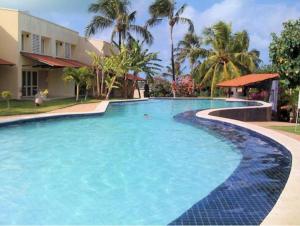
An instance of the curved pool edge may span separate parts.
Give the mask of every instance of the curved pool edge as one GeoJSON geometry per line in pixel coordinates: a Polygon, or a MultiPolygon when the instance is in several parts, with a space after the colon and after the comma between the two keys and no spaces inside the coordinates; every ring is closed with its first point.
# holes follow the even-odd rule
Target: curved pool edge
{"type": "MultiPolygon", "coordinates": [[[[272,130],[255,125],[249,123],[227,118],[210,115],[216,111],[225,110],[227,109],[211,109],[209,110],[204,110],[197,113],[196,114],[197,117],[221,123],[226,123],[246,129],[255,132],[272,140],[278,143],[287,149],[291,153],[292,157],[292,164],[290,174],[286,184],[274,207],[263,221],[261,225],[299,225],[300,223],[299,208],[300,210],[300,196],[299,192],[300,184],[300,142],[287,136],[272,130]]],[[[259,108],[269,107],[268,103],[260,102],[263,104],[260,106],[255,106],[259,108]]],[[[254,107],[243,107],[245,109],[252,108],[254,107]]]]}
{"type": "Polygon", "coordinates": [[[4,119],[0,119],[0,127],[11,125],[17,123],[29,122],[45,120],[50,119],[66,118],[75,117],[81,117],[92,116],[103,115],[106,111],[110,103],[129,102],[134,102],[147,101],[148,99],[149,98],[144,98],[142,99],[118,100],[102,101],[99,103],[93,111],[83,112],[75,112],[53,113],[49,113],[51,112],[45,113],[36,114],[22,115],[8,116],[8,118],[4,119]]]}

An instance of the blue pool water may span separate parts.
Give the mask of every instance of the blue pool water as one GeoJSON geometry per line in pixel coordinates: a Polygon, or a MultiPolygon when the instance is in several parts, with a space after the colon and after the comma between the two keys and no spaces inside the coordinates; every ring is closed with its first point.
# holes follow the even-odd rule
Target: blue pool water
{"type": "Polygon", "coordinates": [[[147,102],[110,105],[105,115],[96,117],[48,120],[9,126],[0,128],[0,224],[113,224],[117,225],[142,224],[168,224],[179,216],[228,178],[238,165],[241,159],[241,154],[231,142],[221,138],[209,131],[177,122],[173,119],[174,115],[189,110],[235,106],[241,106],[245,104],[236,102],[232,103],[219,100],[152,100],[147,102]]]}

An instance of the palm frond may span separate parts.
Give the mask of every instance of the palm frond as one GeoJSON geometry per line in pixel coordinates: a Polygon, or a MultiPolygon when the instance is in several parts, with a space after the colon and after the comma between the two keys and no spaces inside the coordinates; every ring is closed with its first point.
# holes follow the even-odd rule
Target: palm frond
{"type": "Polygon", "coordinates": [[[102,31],[103,30],[113,25],[113,21],[107,18],[100,16],[94,16],[92,20],[88,26],[86,27],[85,31],[85,35],[86,37],[90,37],[91,35],[95,35],[98,30],[102,31]]]}

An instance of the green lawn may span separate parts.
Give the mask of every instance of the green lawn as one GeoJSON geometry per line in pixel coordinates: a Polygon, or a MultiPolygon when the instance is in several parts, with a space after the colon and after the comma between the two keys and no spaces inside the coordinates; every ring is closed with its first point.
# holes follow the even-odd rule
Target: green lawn
{"type": "Polygon", "coordinates": [[[292,133],[299,135],[300,135],[300,126],[297,127],[297,131],[295,131],[295,126],[271,126],[270,128],[275,130],[279,130],[287,132],[292,133]]]}
{"type": "Polygon", "coordinates": [[[41,106],[40,107],[36,107],[33,100],[12,100],[10,109],[7,109],[7,106],[5,101],[0,101],[0,116],[18,115],[21,114],[30,114],[43,113],[71,106],[78,104],[91,103],[100,102],[100,100],[93,99],[89,99],[86,101],[82,101],[76,102],[74,98],[69,98],[67,99],[63,99],[47,101],[41,106]]]}

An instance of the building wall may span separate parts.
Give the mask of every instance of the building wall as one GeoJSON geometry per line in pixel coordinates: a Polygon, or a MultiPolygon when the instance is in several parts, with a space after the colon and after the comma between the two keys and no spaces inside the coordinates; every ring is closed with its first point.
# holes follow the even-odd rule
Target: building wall
{"type": "Polygon", "coordinates": [[[74,97],[75,95],[75,87],[74,82],[67,82],[63,81],[62,69],[53,69],[48,72],[48,80],[47,78],[48,85],[49,97],[74,97]]]}
{"type": "MultiPolygon", "coordinates": [[[[56,43],[58,42],[63,44],[59,46],[59,57],[65,58],[65,43],[71,44],[71,59],[77,60],[86,64],[90,64],[91,60],[86,51],[95,52],[100,55],[110,55],[112,51],[117,51],[117,49],[111,50],[111,46],[109,43],[99,40],[89,40],[83,37],[80,37],[78,32],[69,29],[45,20],[30,15],[26,13],[15,10],[5,9],[0,9],[0,57],[15,64],[13,67],[5,66],[0,66],[0,91],[4,90],[8,90],[12,92],[14,98],[21,98],[22,94],[22,69],[30,70],[37,62],[31,60],[20,55],[22,48],[22,34],[25,41],[24,50],[22,51],[33,52],[32,43],[33,35],[39,35],[40,43],[42,38],[44,38],[46,43],[44,55],[56,57],[56,43]]],[[[62,70],[50,69],[46,81],[45,80],[45,74],[41,73],[44,77],[40,79],[42,81],[40,89],[43,90],[47,86],[49,90],[49,94],[55,96],[67,97],[74,96],[74,84],[70,83],[66,84],[62,79],[62,70]]],[[[35,67],[34,70],[45,71],[45,69],[35,67]]],[[[42,54],[40,51],[38,54],[42,54]]]]}
{"type": "Polygon", "coordinates": [[[73,50],[74,58],[79,61],[89,65],[92,61],[88,54],[87,55],[87,51],[96,53],[99,55],[108,56],[112,54],[112,51],[116,52],[118,51],[117,49],[112,47],[112,45],[104,41],[100,40],[91,39],[87,39],[83,37],[79,37],[78,43],[77,47],[73,50]]]}
{"type": "MultiPolygon", "coordinates": [[[[50,42],[48,46],[51,48],[48,51],[48,55],[55,57],[56,55],[56,41],[59,41],[65,43],[65,42],[69,43],[73,45],[77,45],[78,41],[79,33],[75,31],[69,29],[50,22],[27,14],[22,12],[20,12],[19,23],[19,37],[20,41],[21,39],[22,32],[26,32],[32,34],[36,34],[42,37],[50,38],[48,41],[50,42]]],[[[21,41],[20,43],[19,50],[21,50],[21,41]]],[[[60,51],[64,51],[64,48],[63,50],[60,51]]],[[[61,46],[64,47],[64,45],[61,46]]]]}
{"type": "Polygon", "coordinates": [[[0,58],[11,62],[15,64],[15,66],[0,66],[0,93],[4,90],[9,90],[15,98],[19,96],[20,92],[18,84],[21,83],[20,77],[21,71],[19,66],[20,64],[19,54],[18,47],[18,18],[19,14],[17,11],[4,9],[0,9],[0,58]]]}

